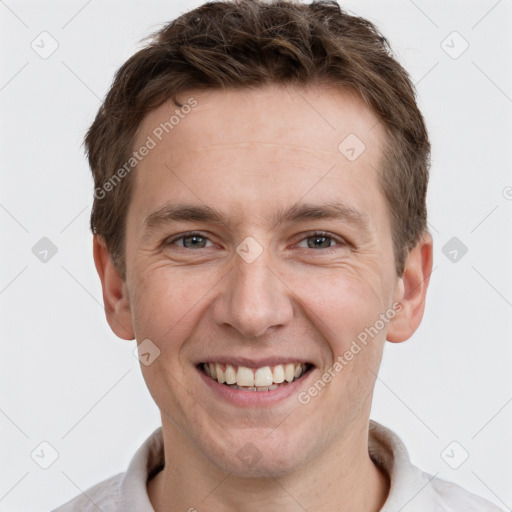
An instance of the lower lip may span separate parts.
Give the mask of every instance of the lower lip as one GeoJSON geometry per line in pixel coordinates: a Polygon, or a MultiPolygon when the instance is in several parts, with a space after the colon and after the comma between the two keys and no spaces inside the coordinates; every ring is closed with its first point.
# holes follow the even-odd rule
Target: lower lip
{"type": "Polygon", "coordinates": [[[286,399],[291,396],[297,396],[300,389],[313,372],[315,370],[311,369],[299,379],[295,380],[270,391],[247,391],[234,389],[225,384],[221,384],[209,377],[199,367],[197,370],[204,383],[218,396],[224,400],[237,406],[248,407],[262,407],[272,405],[286,399]]]}

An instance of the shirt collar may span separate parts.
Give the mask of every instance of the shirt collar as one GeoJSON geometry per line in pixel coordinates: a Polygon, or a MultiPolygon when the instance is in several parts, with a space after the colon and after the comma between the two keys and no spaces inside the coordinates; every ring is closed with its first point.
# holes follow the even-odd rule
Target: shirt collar
{"type": "Polygon", "coordinates": [[[370,420],[369,431],[369,440],[368,444],[370,456],[375,463],[383,469],[390,479],[390,488],[387,499],[380,512],[394,512],[398,510],[405,512],[422,510],[447,511],[442,506],[434,489],[430,484],[435,477],[424,472],[411,463],[407,449],[397,434],[373,420],[370,420]]]}
{"type": "Polygon", "coordinates": [[[162,427],[160,427],[154,431],[137,451],[132,459],[119,487],[119,510],[126,512],[155,512],[149,499],[147,491],[147,482],[150,476],[154,476],[159,469],[163,467],[164,461],[164,445],[162,427]]]}

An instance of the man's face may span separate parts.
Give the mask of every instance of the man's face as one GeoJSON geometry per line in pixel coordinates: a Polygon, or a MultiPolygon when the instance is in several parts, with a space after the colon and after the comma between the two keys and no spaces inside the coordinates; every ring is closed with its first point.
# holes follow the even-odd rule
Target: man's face
{"type": "MultiPolygon", "coordinates": [[[[158,143],[138,165],[127,220],[127,290],[133,329],[139,344],[149,338],[161,354],[142,371],[150,391],[162,413],[163,429],[201,458],[225,470],[245,475],[280,475],[314,459],[367,424],[374,385],[383,350],[387,324],[338,372],[332,367],[364,329],[375,325],[380,315],[390,310],[398,292],[389,212],[378,183],[385,133],[372,111],[354,94],[322,88],[296,89],[271,87],[252,90],[184,94],[181,103],[194,96],[199,104],[159,141],[153,131],[177,109],[170,101],[146,116],[133,147],[138,149],[150,136],[158,143]],[[244,367],[263,379],[281,380],[281,365],[302,363],[307,371],[299,378],[267,391],[239,390],[220,383],[205,374],[202,363],[218,363],[221,369],[232,375],[226,364],[244,367]],[[167,206],[176,208],[186,205],[215,211],[220,219],[177,219],[149,215],[167,206]],[[310,394],[307,390],[331,368],[331,381],[310,394]],[[342,214],[336,217],[319,215],[331,205],[340,205],[342,214]]],[[[242,367],[238,377],[248,376],[242,367]]]]}

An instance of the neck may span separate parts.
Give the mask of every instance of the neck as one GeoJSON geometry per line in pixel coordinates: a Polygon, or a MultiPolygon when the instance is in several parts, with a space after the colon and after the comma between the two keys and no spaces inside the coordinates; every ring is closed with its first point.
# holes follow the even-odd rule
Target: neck
{"type": "Polygon", "coordinates": [[[148,483],[148,494],[155,512],[171,512],[196,509],[202,512],[226,512],[234,510],[241,512],[255,512],[270,507],[281,512],[290,512],[300,509],[321,511],[356,512],[378,512],[384,506],[389,490],[389,479],[372,461],[368,453],[368,420],[364,425],[358,426],[351,425],[351,431],[334,446],[330,446],[326,451],[294,471],[280,477],[252,478],[242,477],[222,471],[205,459],[200,459],[194,449],[187,444],[187,440],[169,425],[163,426],[166,467],[148,483]]]}

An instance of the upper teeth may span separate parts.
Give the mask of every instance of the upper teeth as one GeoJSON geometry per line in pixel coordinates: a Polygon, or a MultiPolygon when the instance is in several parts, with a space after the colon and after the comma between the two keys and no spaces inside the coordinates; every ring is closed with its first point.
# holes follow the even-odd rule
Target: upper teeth
{"type": "Polygon", "coordinates": [[[237,367],[230,364],[212,363],[205,363],[203,366],[205,373],[218,382],[233,385],[248,387],[267,387],[275,384],[279,384],[285,381],[290,382],[299,377],[304,373],[306,366],[304,363],[295,363],[281,364],[270,367],[266,366],[254,369],[242,366],[237,367]]]}

